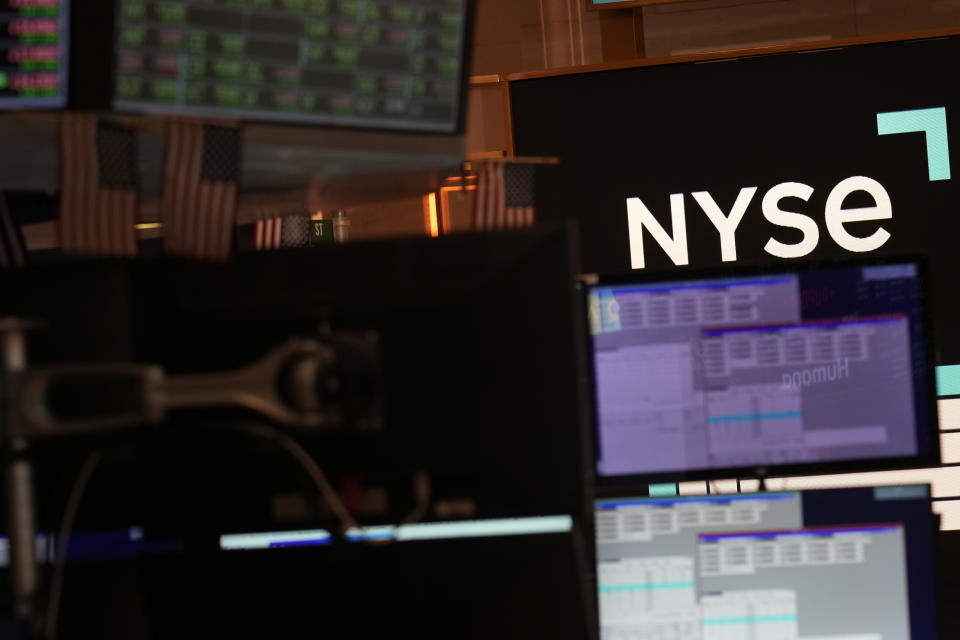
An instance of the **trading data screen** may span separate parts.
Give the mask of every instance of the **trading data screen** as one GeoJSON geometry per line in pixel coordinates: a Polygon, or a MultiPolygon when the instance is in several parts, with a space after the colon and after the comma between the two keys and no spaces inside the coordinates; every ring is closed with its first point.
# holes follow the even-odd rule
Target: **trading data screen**
{"type": "Polygon", "coordinates": [[[933,520],[926,486],[913,486],[804,492],[599,500],[596,504],[598,588],[602,640],[907,640],[911,638],[937,638],[934,596],[933,520]]]}
{"type": "Polygon", "coordinates": [[[606,477],[820,463],[823,470],[832,462],[907,457],[928,453],[931,445],[921,281],[918,265],[908,263],[801,271],[754,277],[595,286],[589,290],[598,433],[598,473],[606,477]]]}
{"type": "Polygon", "coordinates": [[[65,106],[69,47],[69,3],[65,0],[0,0],[0,109],[53,108],[65,106]]]}
{"type": "Polygon", "coordinates": [[[163,1],[119,0],[114,107],[125,110],[325,125],[451,133],[458,129],[463,86],[468,0],[169,0],[163,1]]]}

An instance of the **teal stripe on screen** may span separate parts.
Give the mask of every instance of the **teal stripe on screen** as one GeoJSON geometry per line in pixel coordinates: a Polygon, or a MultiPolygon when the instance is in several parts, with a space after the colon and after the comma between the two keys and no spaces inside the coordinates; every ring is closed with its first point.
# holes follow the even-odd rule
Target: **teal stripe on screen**
{"type": "Polygon", "coordinates": [[[610,585],[600,585],[598,590],[602,593],[634,591],[673,590],[676,589],[690,589],[694,588],[694,583],[692,582],[673,582],[651,583],[641,583],[610,585]]]}
{"type": "Polygon", "coordinates": [[[769,616],[739,617],[709,618],[704,618],[702,622],[703,626],[714,625],[741,624],[773,623],[776,622],[794,622],[798,619],[796,615],[771,615],[769,616]]]}
{"type": "Polygon", "coordinates": [[[801,411],[785,411],[783,412],[757,413],[745,414],[726,415],[708,416],[707,423],[723,423],[762,420],[803,418],[801,411]]]}

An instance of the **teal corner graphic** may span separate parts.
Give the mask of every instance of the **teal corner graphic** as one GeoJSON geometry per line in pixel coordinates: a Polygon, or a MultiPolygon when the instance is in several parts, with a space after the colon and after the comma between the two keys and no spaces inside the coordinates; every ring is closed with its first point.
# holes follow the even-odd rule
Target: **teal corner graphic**
{"type": "Polygon", "coordinates": [[[937,366],[936,371],[937,396],[951,396],[960,395],[960,365],[949,365],[945,366],[937,366]]]}
{"type": "Polygon", "coordinates": [[[879,135],[885,135],[924,132],[926,136],[929,181],[949,180],[951,176],[950,160],[945,107],[933,108],[877,113],[877,126],[879,135]]]}
{"type": "Polygon", "coordinates": [[[662,483],[660,484],[653,484],[649,485],[649,495],[652,497],[661,497],[678,496],[678,488],[676,483],[662,483]]]}

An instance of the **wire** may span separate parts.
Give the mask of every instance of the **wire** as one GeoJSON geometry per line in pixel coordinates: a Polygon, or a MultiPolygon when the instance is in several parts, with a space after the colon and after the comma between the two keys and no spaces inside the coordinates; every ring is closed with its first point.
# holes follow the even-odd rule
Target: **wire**
{"type": "MultiPolygon", "coordinates": [[[[256,424],[245,424],[241,428],[251,434],[277,443],[295,459],[313,480],[322,499],[340,521],[342,533],[351,528],[360,528],[359,524],[333,488],[325,474],[307,450],[295,440],[278,429],[256,424]]],[[[415,505],[411,512],[400,521],[401,525],[419,522],[426,515],[431,499],[431,483],[429,475],[424,470],[418,470],[413,477],[413,492],[415,499],[415,505]]]]}
{"type": "Polygon", "coordinates": [[[360,526],[335,491],[323,471],[306,449],[291,437],[274,428],[253,424],[244,424],[240,428],[253,435],[274,442],[282,448],[294,458],[307,473],[315,485],[321,497],[329,508],[339,519],[343,532],[350,528],[356,528],[360,526]]]}
{"type": "Polygon", "coordinates": [[[413,481],[413,492],[415,500],[415,505],[412,511],[405,517],[401,520],[399,524],[410,524],[418,522],[425,516],[431,500],[431,486],[430,477],[425,470],[418,470],[414,476],[413,481]]]}
{"type": "Polygon", "coordinates": [[[48,595],[44,624],[44,637],[50,640],[55,638],[57,630],[59,606],[61,600],[69,541],[77,511],[91,476],[102,459],[102,452],[96,451],[87,456],[75,478],[62,514],[56,541],[56,548],[48,595]]]}

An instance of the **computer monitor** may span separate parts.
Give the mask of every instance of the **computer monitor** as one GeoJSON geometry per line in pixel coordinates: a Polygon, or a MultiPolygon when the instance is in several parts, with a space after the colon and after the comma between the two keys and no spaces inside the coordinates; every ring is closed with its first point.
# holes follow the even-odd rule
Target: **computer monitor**
{"type": "Polygon", "coordinates": [[[66,105],[69,49],[70,0],[0,0],[0,110],[60,108],[66,105]]]}
{"type": "Polygon", "coordinates": [[[115,84],[114,109],[126,111],[281,122],[285,123],[454,134],[462,130],[471,19],[471,0],[409,0],[400,4],[386,0],[325,2],[249,2],[189,0],[174,3],[119,0],[116,21],[115,84]]]}
{"type": "MultiPolygon", "coordinates": [[[[240,255],[228,267],[179,261],[80,262],[0,272],[0,314],[43,320],[44,328],[30,334],[30,365],[95,362],[157,363],[176,374],[224,371],[246,366],[290,339],[373,331],[378,337],[383,393],[382,428],[293,429],[289,432],[310,452],[362,525],[399,525],[391,543],[370,540],[295,549],[219,552],[220,534],[323,529],[338,536],[340,521],[314,500],[316,489],[275,443],[247,436],[243,425],[265,419],[244,411],[176,412],[166,423],[113,438],[94,436],[43,442],[34,457],[38,496],[54,496],[92,448],[103,448],[106,458],[91,478],[76,517],[78,531],[124,530],[136,523],[144,540],[181,540],[187,553],[156,559],[155,573],[142,573],[157,637],[175,636],[185,628],[215,636],[301,637],[305,630],[333,637],[501,638],[588,637],[596,627],[590,583],[593,476],[582,305],[573,281],[578,269],[567,230],[546,225],[534,229],[349,243],[328,248],[240,255]],[[490,520],[500,520],[501,536],[453,538],[451,531],[490,531],[490,520]],[[511,535],[545,519],[564,525],[533,535],[511,535]],[[411,487],[423,473],[429,480],[427,499],[411,487]]],[[[62,627],[100,637],[114,601],[91,598],[102,582],[98,571],[75,577],[69,570],[62,606],[83,616],[73,627],[65,611],[62,627]]],[[[37,516],[40,530],[57,530],[60,511],[43,502],[37,516]]]]}
{"type": "Polygon", "coordinates": [[[641,480],[832,472],[935,464],[939,457],[927,307],[927,275],[922,259],[899,259],[891,261],[853,262],[652,276],[638,273],[602,279],[588,288],[597,429],[597,477],[609,484],[627,484],[641,480]]]}
{"type": "Polygon", "coordinates": [[[601,499],[596,502],[598,589],[601,638],[676,638],[680,640],[738,640],[742,638],[905,640],[912,638],[937,639],[938,629],[935,597],[934,518],[926,485],[775,493],[601,499]]]}

